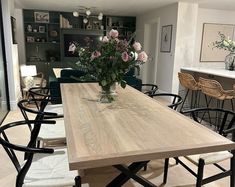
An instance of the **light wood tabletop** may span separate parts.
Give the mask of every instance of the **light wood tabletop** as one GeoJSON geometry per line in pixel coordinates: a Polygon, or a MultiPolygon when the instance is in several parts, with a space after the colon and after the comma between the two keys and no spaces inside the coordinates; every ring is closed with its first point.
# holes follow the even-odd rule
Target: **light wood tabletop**
{"type": "Polygon", "coordinates": [[[214,132],[169,108],[160,104],[159,102],[128,86],[124,89],[117,87],[117,91],[118,95],[116,101],[110,104],[99,103],[98,100],[100,88],[97,83],[87,83],[73,84],[61,84],[61,91],[64,110],[64,115],[66,135],[70,169],[73,170],[99,167],[132,162],[172,157],[218,151],[235,149],[235,143],[221,136],[214,132]]]}

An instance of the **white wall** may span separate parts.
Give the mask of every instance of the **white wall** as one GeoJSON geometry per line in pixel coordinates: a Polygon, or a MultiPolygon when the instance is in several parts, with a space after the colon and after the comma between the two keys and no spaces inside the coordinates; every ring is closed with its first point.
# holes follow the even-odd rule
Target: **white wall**
{"type": "Polygon", "coordinates": [[[20,88],[19,73],[18,52],[18,48],[17,44],[13,44],[12,39],[11,22],[10,17],[12,16],[16,17],[14,15],[14,1],[4,0],[2,0],[2,4],[3,22],[4,36],[6,52],[7,70],[8,75],[9,93],[11,110],[15,110],[17,107],[17,103],[21,95],[20,88]]]}
{"type": "Polygon", "coordinates": [[[198,13],[198,4],[193,3],[189,3],[179,2],[178,7],[178,13],[176,37],[175,50],[174,65],[172,77],[172,88],[171,92],[174,93],[178,93],[179,86],[178,73],[179,71],[180,73],[180,68],[184,66],[188,66],[193,62],[194,58],[194,53],[195,49],[194,49],[196,37],[196,29],[198,13]]]}
{"type": "Polygon", "coordinates": [[[25,65],[26,63],[25,45],[25,43],[24,29],[23,14],[23,10],[21,9],[15,9],[15,16],[17,20],[16,24],[17,36],[18,50],[19,56],[18,54],[19,58],[19,61],[20,65],[25,65]]]}
{"type": "Polygon", "coordinates": [[[196,33],[197,31],[196,38],[195,51],[194,60],[191,65],[191,66],[202,67],[224,67],[224,63],[222,62],[200,62],[200,53],[202,37],[203,23],[210,23],[229,24],[234,24],[235,26],[235,11],[227,11],[221,10],[207,9],[199,8],[198,15],[197,28],[196,33]]]}
{"type": "MultiPolygon", "coordinates": [[[[151,36],[146,35],[147,31],[145,28],[148,28],[148,24],[154,23],[158,23],[159,28],[159,32],[155,34],[157,34],[158,42],[157,46],[158,50],[158,57],[154,63],[156,64],[152,65],[154,64],[148,64],[148,61],[142,68],[143,70],[141,76],[144,82],[148,81],[146,77],[149,77],[148,72],[149,74],[148,70],[157,65],[157,82],[156,82],[160,89],[166,91],[171,92],[172,88],[172,76],[174,64],[175,39],[176,34],[177,14],[178,8],[178,4],[176,3],[171,5],[142,14],[137,16],[137,23],[136,28],[137,36],[137,40],[144,44],[144,49],[148,53],[150,50],[147,48],[152,45],[148,43],[146,43],[146,38],[151,36]],[[164,53],[160,52],[160,28],[165,25],[173,25],[172,38],[171,53],[164,53]],[[152,66],[150,67],[147,66],[152,66]]],[[[155,36],[152,37],[155,38],[155,36]]]]}

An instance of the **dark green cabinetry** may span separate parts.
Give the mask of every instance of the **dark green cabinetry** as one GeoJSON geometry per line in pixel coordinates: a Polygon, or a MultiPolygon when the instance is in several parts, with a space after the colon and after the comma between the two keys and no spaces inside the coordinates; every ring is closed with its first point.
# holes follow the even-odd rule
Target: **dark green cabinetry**
{"type": "Polygon", "coordinates": [[[24,27],[26,60],[26,65],[37,65],[37,72],[43,72],[48,81],[50,76],[52,73],[52,67],[68,67],[67,63],[69,61],[74,61],[74,59],[69,60],[64,58],[63,50],[64,46],[63,42],[63,35],[65,32],[68,33],[86,33],[86,31],[89,36],[89,33],[103,33],[104,36],[112,29],[117,29],[120,34],[120,38],[129,40],[132,36],[135,31],[136,23],[136,17],[109,16],[103,16],[103,20],[101,21],[94,17],[91,17],[88,22],[84,25],[82,16],[74,17],[71,12],[42,11],[40,10],[23,10],[24,27]]]}

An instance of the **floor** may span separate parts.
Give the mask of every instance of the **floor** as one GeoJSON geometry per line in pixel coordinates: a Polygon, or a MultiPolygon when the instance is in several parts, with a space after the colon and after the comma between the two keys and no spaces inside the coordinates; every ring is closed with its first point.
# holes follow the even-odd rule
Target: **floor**
{"type": "MultiPolygon", "coordinates": [[[[142,171],[141,174],[156,185],[168,187],[191,187],[195,186],[195,178],[187,171],[179,165],[175,165],[174,159],[170,161],[170,165],[169,172],[168,181],[166,185],[162,185],[163,173],[163,168],[164,160],[155,160],[148,163],[148,171],[142,171]]],[[[87,177],[83,179],[84,187],[104,187],[113,177],[117,175],[116,171],[110,167],[105,168],[100,168],[92,170],[86,172],[87,177]]],[[[0,187],[14,187],[15,181],[16,172],[14,168],[2,147],[0,147],[0,187]]],[[[19,143],[18,144],[23,143],[27,140],[28,132],[27,128],[22,127],[16,131],[17,130],[12,130],[9,132],[12,137],[12,141],[19,143]]],[[[22,117],[19,111],[11,111],[5,120],[3,125],[12,121],[21,120],[22,117]]],[[[204,186],[207,187],[229,187],[229,179],[228,177],[212,183],[204,186]]],[[[205,171],[205,175],[207,176],[211,174],[215,174],[219,170],[212,166],[208,166],[205,171]]],[[[130,181],[123,187],[139,187],[141,186],[132,181],[130,181]]],[[[227,168],[229,167],[229,161],[226,161],[221,164],[227,168]]],[[[191,164],[193,168],[197,169],[196,167],[191,164]]]]}

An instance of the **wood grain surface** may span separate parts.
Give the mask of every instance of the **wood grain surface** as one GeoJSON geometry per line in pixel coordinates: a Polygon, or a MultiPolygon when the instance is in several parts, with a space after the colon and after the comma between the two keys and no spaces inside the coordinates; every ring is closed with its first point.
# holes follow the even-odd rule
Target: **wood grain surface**
{"type": "Polygon", "coordinates": [[[95,83],[79,83],[73,84],[61,84],[61,89],[64,112],[64,116],[70,169],[73,170],[99,167],[131,162],[156,159],[218,151],[235,149],[235,143],[225,138],[167,107],[162,105],[157,101],[128,86],[124,89],[117,87],[118,96],[114,102],[110,104],[105,104],[98,102],[100,87],[95,83]]]}

